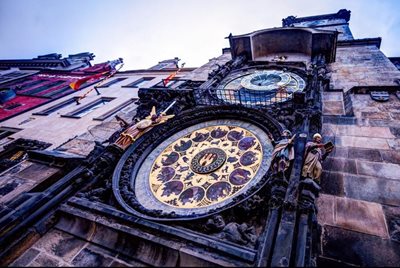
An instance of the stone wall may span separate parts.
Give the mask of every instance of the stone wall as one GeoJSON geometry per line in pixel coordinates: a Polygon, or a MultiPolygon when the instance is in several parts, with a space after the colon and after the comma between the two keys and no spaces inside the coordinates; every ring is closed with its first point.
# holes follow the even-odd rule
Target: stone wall
{"type": "Polygon", "coordinates": [[[323,126],[322,131],[325,141],[332,140],[336,147],[323,164],[324,171],[321,179],[322,193],[318,200],[319,213],[318,222],[322,227],[319,265],[332,264],[371,266],[396,266],[400,261],[400,178],[400,99],[392,92],[388,102],[373,101],[369,94],[355,94],[350,90],[354,87],[395,86],[394,80],[399,77],[400,73],[378,48],[371,46],[366,47],[354,47],[338,48],[337,61],[331,65],[332,74],[331,89],[342,89],[322,93],[323,105],[323,126]]]}
{"type": "Polygon", "coordinates": [[[9,169],[0,174],[0,208],[6,203],[10,201],[14,200],[23,193],[28,192],[47,180],[51,180],[52,177],[57,176],[61,169],[56,167],[52,167],[39,163],[26,160],[9,169]]]}
{"type": "Polygon", "coordinates": [[[330,88],[343,90],[345,93],[353,87],[374,86],[396,86],[397,84],[394,79],[400,79],[400,73],[391,61],[376,46],[370,45],[372,46],[361,46],[339,47],[337,48],[336,61],[330,65],[331,77],[331,81],[330,88]]]}

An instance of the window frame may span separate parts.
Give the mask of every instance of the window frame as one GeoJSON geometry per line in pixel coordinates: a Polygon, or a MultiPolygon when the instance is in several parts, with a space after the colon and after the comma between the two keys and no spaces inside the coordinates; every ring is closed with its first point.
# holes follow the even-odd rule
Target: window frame
{"type": "Polygon", "coordinates": [[[114,97],[101,97],[77,109],[66,114],[61,115],[61,117],[73,118],[78,119],[83,117],[92,112],[82,115],[78,115],[82,112],[86,110],[90,109],[99,104],[102,102],[106,101],[106,104],[103,105],[105,105],[115,99],[117,99],[114,97]]]}
{"type": "Polygon", "coordinates": [[[3,139],[8,137],[22,130],[23,129],[8,127],[0,127],[0,140],[4,140],[3,139]],[[8,132],[11,134],[6,135],[4,135],[8,133],[8,132]]]}
{"type": "Polygon", "coordinates": [[[139,79],[134,81],[135,82],[130,83],[127,85],[122,86],[122,87],[129,88],[140,88],[140,86],[136,86],[141,83],[150,81],[156,78],[157,77],[143,77],[139,79]]]}
{"type": "Polygon", "coordinates": [[[109,87],[114,84],[118,83],[127,79],[129,77],[118,77],[102,85],[98,86],[98,88],[104,88],[109,87]]]}
{"type": "Polygon", "coordinates": [[[64,101],[49,107],[49,108],[43,110],[38,112],[32,113],[32,115],[47,116],[63,108],[68,106],[73,103],[77,103],[76,102],[79,97],[74,97],[64,101]]]}
{"type": "Polygon", "coordinates": [[[113,115],[125,108],[131,104],[138,100],[138,98],[132,98],[115,107],[103,114],[97,117],[93,118],[93,120],[102,121],[103,121],[113,115]]]}

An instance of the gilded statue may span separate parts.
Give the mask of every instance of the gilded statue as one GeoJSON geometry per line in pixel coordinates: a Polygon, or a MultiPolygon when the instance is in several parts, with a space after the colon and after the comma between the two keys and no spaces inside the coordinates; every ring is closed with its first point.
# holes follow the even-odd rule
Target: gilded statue
{"type": "Polygon", "coordinates": [[[288,169],[292,160],[294,159],[294,149],[293,145],[294,139],[296,135],[292,135],[292,133],[288,130],[284,130],[282,133],[282,139],[277,142],[272,139],[272,142],[275,147],[272,153],[272,159],[271,168],[272,174],[280,177],[285,178],[285,173],[288,169]]]}
{"type": "Polygon", "coordinates": [[[322,174],[322,162],[328,155],[333,150],[334,146],[332,142],[328,142],[325,144],[322,143],[322,137],[319,133],[313,134],[313,141],[307,142],[305,150],[305,157],[304,164],[302,170],[302,176],[306,178],[310,178],[314,180],[320,184],[320,178],[322,174]]]}
{"type": "Polygon", "coordinates": [[[156,126],[164,123],[168,120],[174,117],[174,115],[166,115],[167,110],[176,102],[173,102],[167,109],[162,112],[158,114],[156,112],[156,108],[153,106],[151,111],[149,115],[135,124],[129,127],[124,131],[121,134],[114,144],[124,150],[131,145],[131,144],[145,133],[149,131],[156,126]]]}

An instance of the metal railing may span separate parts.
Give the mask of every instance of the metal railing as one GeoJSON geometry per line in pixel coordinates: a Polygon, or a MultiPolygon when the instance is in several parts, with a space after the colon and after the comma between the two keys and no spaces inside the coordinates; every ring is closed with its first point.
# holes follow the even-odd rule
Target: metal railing
{"type": "Polygon", "coordinates": [[[253,108],[258,108],[274,106],[280,105],[285,103],[285,105],[293,103],[289,101],[293,99],[293,93],[276,89],[278,90],[260,91],[243,89],[237,90],[218,88],[213,88],[209,89],[195,89],[193,93],[195,100],[197,105],[238,105],[253,108]]]}

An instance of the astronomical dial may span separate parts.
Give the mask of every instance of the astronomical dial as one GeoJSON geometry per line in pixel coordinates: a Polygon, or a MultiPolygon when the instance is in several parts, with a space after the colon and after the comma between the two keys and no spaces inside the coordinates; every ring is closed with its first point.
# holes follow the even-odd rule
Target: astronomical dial
{"type": "Polygon", "coordinates": [[[275,70],[253,70],[240,75],[237,75],[226,82],[222,84],[222,88],[217,92],[217,96],[222,99],[231,103],[242,103],[247,104],[258,103],[262,104],[263,103],[267,104],[285,101],[291,98],[293,93],[297,91],[303,91],[306,85],[305,81],[298,75],[294,73],[275,70]]]}

